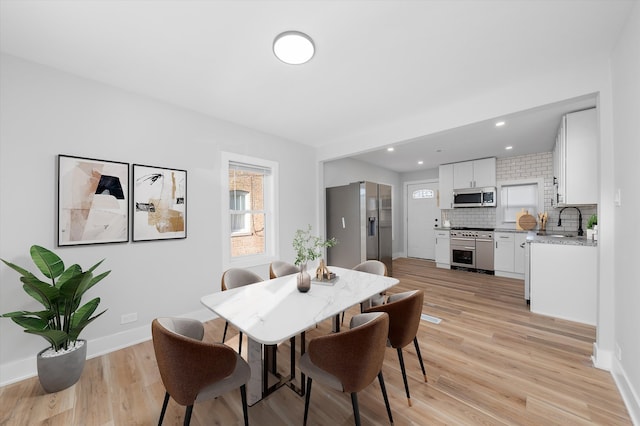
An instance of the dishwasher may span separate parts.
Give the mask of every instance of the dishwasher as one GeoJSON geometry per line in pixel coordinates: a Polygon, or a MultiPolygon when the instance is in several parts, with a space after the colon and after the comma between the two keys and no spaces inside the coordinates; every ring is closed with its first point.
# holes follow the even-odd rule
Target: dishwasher
{"type": "Polygon", "coordinates": [[[479,231],[475,239],[476,247],[476,269],[494,272],[494,248],[493,243],[494,241],[493,232],[489,231],[479,231]]]}

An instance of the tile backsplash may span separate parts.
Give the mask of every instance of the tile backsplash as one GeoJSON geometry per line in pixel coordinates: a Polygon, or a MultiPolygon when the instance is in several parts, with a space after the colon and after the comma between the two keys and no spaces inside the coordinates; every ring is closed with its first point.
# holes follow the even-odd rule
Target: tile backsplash
{"type": "MultiPolygon", "coordinates": [[[[558,218],[561,208],[552,207],[552,199],[554,195],[553,182],[553,154],[548,152],[497,159],[496,166],[496,176],[497,182],[510,181],[531,178],[544,178],[544,208],[548,214],[547,231],[556,232],[577,232],[579,215],[576,209],[570,208],[562,212],[562,226],[557,226],[558,218]]],[[[507,226],[496,223],[496,208],[462,208],[456,209],[442,210],[442,221],[448,219],[453,226],[501,228],[507,226]]],[[[582,214],[582,226],[586,233],[586,225],[590,216],[597,213],[597,205],[578,206],[582,214]]]]}

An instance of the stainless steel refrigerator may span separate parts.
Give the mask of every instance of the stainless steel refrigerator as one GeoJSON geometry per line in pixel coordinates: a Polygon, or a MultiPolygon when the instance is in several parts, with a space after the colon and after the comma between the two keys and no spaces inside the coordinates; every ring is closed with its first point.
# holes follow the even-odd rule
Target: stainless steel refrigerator
{"type": "Polygon", "coordinates": [[[326,188],[326,238],[336,238],[339,243],[335,246],[327,249],[327,264],[348,268],[352,268],[365,260],[380,260],[387,266],[388,276],[392,275],[392,209],[391,186],[369,182],[356,182],[343,186],[326,188]]]}

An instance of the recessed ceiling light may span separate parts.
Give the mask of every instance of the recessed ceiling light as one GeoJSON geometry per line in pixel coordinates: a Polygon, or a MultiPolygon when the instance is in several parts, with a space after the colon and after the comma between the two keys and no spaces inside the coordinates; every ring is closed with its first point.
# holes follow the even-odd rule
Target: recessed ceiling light
{"type": "Polygon", "coordinates": [[[313,41],[309,36],[301,32],[295,31],[288,31],[280,34],[276,37],[273,43],[273,49],[275,56],[283,62],[288,64],[297,65],[306,63],[314,56],[315,48],[313,41]]]}
{"type": "Polygon", "coordinates": [[[514,147],[510,146],[506,146],[505,148],[506,150],[510,150],[514,147]]]}
{"type": "Polygon", "coordinates": [[[505,125],[507,123],[504,121],[498,121],[500,122],[496,122],[495,125],[497,127],[501,127],[505,125]]]}
{"type": "Polygon", "coordinates": [[[419,165],[421,165],[425,163],[421,160],[419,161],[418,162],[419,165]]]}
{"type": "Polygon", "coordinates": [[[394,148],[392,147],[388,147],[387,150],[389,152],[393,152],[394,150],[394,148]]]}

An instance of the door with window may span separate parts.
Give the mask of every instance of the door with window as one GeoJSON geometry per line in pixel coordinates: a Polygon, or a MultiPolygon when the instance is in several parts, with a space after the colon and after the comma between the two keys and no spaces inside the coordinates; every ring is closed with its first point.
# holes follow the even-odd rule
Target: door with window
{"type": "Polygon", "coordinates": [[[407,184],[407,256],[410,257],[426,259],[435,259],[435,236],[434,225],[439,223],[440,215],[440,211],[437,205],[437,198],[438,182],[427,183],[407,184]]]}

